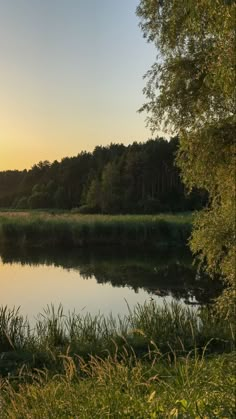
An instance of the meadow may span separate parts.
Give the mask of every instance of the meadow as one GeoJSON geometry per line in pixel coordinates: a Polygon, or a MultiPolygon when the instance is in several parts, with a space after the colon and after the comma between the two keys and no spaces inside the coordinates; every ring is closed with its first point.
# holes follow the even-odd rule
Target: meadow
{"type": "Polygon", "coordinates": [[[0,243],[6,243],[13,242],[17,245],[21,246],[25,245],[36,246],[50,246],[81,247],[88,245],[125,245],[134,246],[147,245],[152,247],[171,246],[185,246],[191,233],[192,217],[191,213],[172,215],[173,214],[146,215],[83,215],[74,213],[34,212],[16,212],[6,211],[0,213],[0,243]]]}
{"type": "Polygon", "coordinates": [[[82,316],[75,313],[64,313],[62,307],[47,307],[39,316],[35,327],[32,331],[27,320],[22,317],[19,310],[2,307],[0,311],[0,369],[1,373],[0,386],[0,408],[1,418],[102,418],[203,418],[235,417],[235,402],[232,390],[235,384],[235,359],[233,326],[228,321],[218,318],[212,310],[204,308],[198,310],[188,309],[178,304],[159,306],[153,302],[137,306],[126,317],[117,319],[86,315],[82,316]]]}

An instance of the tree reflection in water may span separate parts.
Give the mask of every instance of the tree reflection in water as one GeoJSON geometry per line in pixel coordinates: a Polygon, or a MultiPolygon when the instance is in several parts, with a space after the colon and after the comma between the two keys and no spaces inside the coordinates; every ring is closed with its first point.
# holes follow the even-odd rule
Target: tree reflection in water
{"type": "Polygon", "coordinates": [[[146,251],[143,249],[132,249],[104,247],[100,248],[69,249],[61,249],[25,248],[26,247],[16,248],[12,247],[2,247],[0,250],[0,256],[3,263],[19,263],[22,265],[43,265],[59,267],[69,270],[77,271],[85,280],[95,276],[97,283],[109,283],[115,287],[128,286],[137,292],[140,289],[145,289],[150,295],[157,295],[161,297],[172,296],[177,300],[183,299],[186,304],[209,304],[222,292],[223,286],[220,280],[216,279],[213,280],[203,273],[198,273],[196,269],[192,264],[192,259],[190,253],[185,249],[164,249],[157,251],[146,251]]]}

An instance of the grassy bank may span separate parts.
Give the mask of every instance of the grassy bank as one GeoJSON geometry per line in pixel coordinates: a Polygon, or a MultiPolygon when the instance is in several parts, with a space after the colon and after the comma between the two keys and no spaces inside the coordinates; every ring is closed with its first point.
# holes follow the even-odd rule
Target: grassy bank
{"type": "Polygon", "coordinates": [[[53,307],[49,307],[40,314],[33,329],[30,326],[29,322],[15,309],[11,310],[6,307],[0,308],[0,371],[1,375],[17,374],[22,365],[26,364],[31,368],[37,368],[46,367],[57,372],[59,354],[78,355],[87,358],[89,354],[105,358],[108,353],[112,355],[126,348],[128,352],[132,348],[138,358],[143,358],[152,347],[162,354],[168,354],[172,357],[173,353],[184,356],[189,352],[198,348],[199,354],[207,344],[207,353],[218,353],[231,351],[234,347],[234,341],[233,326],[227,321],[216,318],[212,310],[204,308],[199,309],[187,308],[178,303],[166,304],[159,306],[153,300],[143,305],[138,305],[127,315],[121,318],[107,317],[100,315],[93,317],[89,314],[82,315],[73,312],[66,315],[60,305],[57,310],[53,307]]]}
{"type": "Polygon", "coordinates": [[[235,401],[233,395],[235,380],[235,365],[234,340],[232,326],[225,321],[216,318],[213,312],[202,309],[198,311],[184,308],[178,304],[166,305],[162,308],[151,302],[143,306],[138,305],[124,319],[84,316],[74,314],[66,315],[60,306],[57,311],[52,307],[47,309],[39,318],[34,330],[30,329],[28,322],[20,315],[19,311],[2,308],[0,314],[0,366],[2,374],[0,381],[0,418],[88,418],[202,418],[235,418],[235,401]]]}
{"type": "Polygon", "coordinates": [[[105,245],[125,245],[134,246],[147,245],[151,247],[170,246],[185,246],[190,235],[192,218],[191,214],[187,214],[171,215],[167,214],[154,216],[148,215],[131,215],[117,216],[99,215],[59,214],[34,212],[6,212],[0,214],[0,243],[6,243],[13,242],[21,246],[25,245],[44,246],[58,246],[77,247],[100,244],[105,245]]]}
{"type": "Polygon", "coordinates": [[[6,382],[1,384],[0,407],[1,419],[76,418],[86,419],[125,418],[145,419],[172,418],[203,418],[207,419],[234,418],[236,413],[234,394],[235,377],[234,372],[235,358],[234,354],[223,355],[208,359],[196,356],[183,359],[171,364],[156,358],[150,366],[124,354],[121,360],[111,357],[104,361],[96,357],[92,357],[87,363],[79,359],[79,370],[73,359],[67,356],[63,358],[64,372],[53,377],[49,377],[46,371],[37,372],[33,375],[28,376],[28,384],[24,376],[19,386],[13,385],[6,382]]]}

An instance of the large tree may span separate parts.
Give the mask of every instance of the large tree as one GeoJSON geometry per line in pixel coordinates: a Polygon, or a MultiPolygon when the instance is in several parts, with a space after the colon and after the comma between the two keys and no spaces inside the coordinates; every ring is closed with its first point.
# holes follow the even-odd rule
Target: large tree
{"type": "Polygon", "coordinates": [[[216,273],[226,279],[231,287],[229,303],[233,303],[232,294],[235,278],[235,110],[235,22],[236,6],[234,0],[140,0],[137,13],[144,36],[150,42],[154,42],[157,49],[157,59],[146,75],[146,86],[144,90],[147,100],[141,109],[148,112],[148,122],[153,130],[165,129],[169,132],[178,133],[180,140],[177,163],[180,168],[185,185],[191,190],[194,186],[209,191],[209,206],[196,217],[194,230],[191,241],[191,248],[212,275],[216,273]]]}

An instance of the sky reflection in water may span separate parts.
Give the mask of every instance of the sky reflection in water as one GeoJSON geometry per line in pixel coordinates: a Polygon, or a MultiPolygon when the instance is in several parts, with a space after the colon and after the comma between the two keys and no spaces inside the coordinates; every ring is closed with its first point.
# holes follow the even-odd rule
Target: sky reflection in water
{"type": "Polygon", "coordinates": [[[72,311],[95,314],[100,313],[108,315],[112,312],[115,316],[119,314],[122,315],[128,312],[127,302],[131,309],[135,304],[153,299],[163,305],[163,297],[170,302],[177,298],[184,303],[205,302],[210,298],[208,280],[196,279],[196,273],[191,264],[191,258],[185,253],[176,252],[172,253],[166,251],[152,254],[143,252],[113,249],[74,250],[66,251],[61,250],[25,249],[5,249],[0,249],[0,305],[12,307],[21,307],[20,311],[33,322],[34,317],[48,305],[53,304],[56,308],[61,302],[65,312],[72,311]]]}

